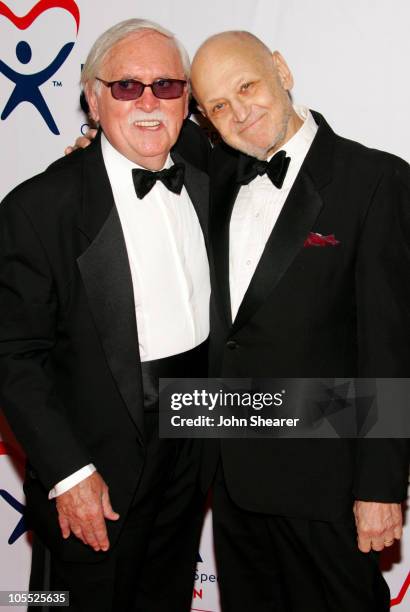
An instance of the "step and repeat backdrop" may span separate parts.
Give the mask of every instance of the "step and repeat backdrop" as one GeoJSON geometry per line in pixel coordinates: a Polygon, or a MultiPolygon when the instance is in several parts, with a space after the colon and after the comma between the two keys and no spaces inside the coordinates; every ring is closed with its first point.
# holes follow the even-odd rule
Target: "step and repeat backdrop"
{"type": "MultiPolygon", "coordinates": [[[[99,34],[116,22],[132,17],[152,19],[172,30],[185,44],[191,56],[202,41],[211,34],[225,29],[247,29],[261,37],[273,49],[279,49],[292,69],[295,79],[294,100],[322,112],[337,132],[371,146],[392,152],[410,161],[410,136],[408,115],[410,106],[410,81],[408,77],[410,5],[404,0],[358,0],[354,2],[317,0],[212,0],[200,4],[186,0],[125,0],[115,3],[102,3],[98,0],[0,0],[0,200],[17,184],[44,169],[50,162],[63,155],[64,148],[87,128],[87,120],[79,105],[79,83],[81,68],[91,45],[99,34]]],[[[27,589],[30,561],[30,536],[24,523],[24,496],[22,491],[23,455],[6,424],[0,415],[0,590],[27,589]]],[[[212,516],[208,511],[200,547],[192,608],[197,612],[219,612],[217,577],[211,538],[212,516]]],[[[392,593],[392,607],[399,612],[410,611],[410,527],[408,517],[403,541],[382,556],[383,568],[392,593]]],[[[161,589],[161,575],[157,586],[161,589]]]]}

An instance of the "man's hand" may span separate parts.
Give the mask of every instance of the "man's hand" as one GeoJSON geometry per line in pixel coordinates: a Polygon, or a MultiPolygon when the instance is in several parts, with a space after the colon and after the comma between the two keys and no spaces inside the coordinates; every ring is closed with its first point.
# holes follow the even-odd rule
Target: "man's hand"
{"type": "Polygon", "coordinates": [[[366,553],[371,550],[380,551],[384,548],[392,545],[395,539],[399,540],[402,535],[402,513],[401,504],[391,503],[356,501],[353,508],[358,536],[358,546],[361,551],[366,553]]]}
{"type": "Polygon", "coordinates": [[[68,146],[64,152],[66,156],[71,153],[75,150],[81,148],[85,148],[91,144],[97,133],[97,130],[90,128],[83,137],[81,136],[76,139],[74,146],[68,146]]]}
{"type": "Polygon", "coordinates": [[[90,546],[96,551],[107,551],[110,545],[107,534],[105,519],[118,520],[119,514],[113,511],[109,498],[108,487],[98,472],[94,472],[78,484],[56,498],[56,504],[60,526],[63,538],[67,539],[72,531],[83,543],[90,546]]]}

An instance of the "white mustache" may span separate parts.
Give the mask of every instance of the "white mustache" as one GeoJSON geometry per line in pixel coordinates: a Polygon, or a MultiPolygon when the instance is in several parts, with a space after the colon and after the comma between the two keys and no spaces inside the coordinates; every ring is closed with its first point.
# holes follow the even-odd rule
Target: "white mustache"
{"type": "Polygon", "coordinates": [[[130,125],[136,122],[143,121],[157,121],[165,123],[167,120],[167,116],[161,111],[155,111],[155,113],[145,113],[139,110],[134,110],[129,114],[128,118],[128,122],[130,125]]]}

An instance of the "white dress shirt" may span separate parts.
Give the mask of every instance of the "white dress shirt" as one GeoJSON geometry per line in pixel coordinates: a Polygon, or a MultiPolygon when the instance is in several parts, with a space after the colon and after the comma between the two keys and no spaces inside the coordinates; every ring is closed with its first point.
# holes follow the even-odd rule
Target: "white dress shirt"
{"type": "Polygon", "coordinates": [[[313,140],[318,129],[313,117],[308,108],[300,106],[294,106],[295,111],[304,122],[297,132],[280,150],[285,150],[290,162],[284,182],[281,189],[276,188],[266,174],[257,177],[247,185],[241,187],[233,209],[230,224],[229,263],[230,291],[232,320],[234,320],[253,276],[266,244],[313,140]]]}
{"type": "MultiPolygon", "coordinates": [[[[137,199],[132,178],[132,169],[139,167],[119,153],[102,134],[101,143],[102,153],[121,223],[128,255],[133,287],[139,345],[136,349],[136,360],[139,352],[141,362],[159,359],[188,351],[205,341],[209,334],[209,305],[210,289],[209,268],[204,239],[195,209],[184,186],[180,195],[172,193],[159,181],[143,199],[137,199]]],[[[50,499],[66,491],[94,472],[96,468],[91,464],[85,466],[56,485],[49,493],[50,499]]],[[[168,156],[164,169],[172,166],[172,159],[168,156]]]]}
{"type": "MultiPolygon", "coordinates": [[[[130,265],[135,301],[140,357],[141,361],[155,360],[188,351],[203,342],[209,336],[209,304],[210,290],[209,269],[204,239],[195,209],[184,186],[180,195],[172,193],[159,181],[143,199],[137,199],[132,178],[132,169],[138,166],[120,154],[103,135],[101,144],[104,160],[112,188],[124,235],[130,265]]],[[[172,166],[172,160],[168,157],[164,168],[172,166]]]]}

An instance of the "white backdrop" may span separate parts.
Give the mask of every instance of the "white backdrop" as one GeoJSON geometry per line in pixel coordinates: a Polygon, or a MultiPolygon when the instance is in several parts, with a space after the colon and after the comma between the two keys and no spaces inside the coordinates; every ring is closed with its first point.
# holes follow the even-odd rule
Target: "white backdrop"
{"type": "MultiPolygon", "coordinates": [[[[322,112],[336,131],[366,144],[392,152],[410,161],[410,133],[407,116],[410,105],[410,82],[408,78],[410,5],[406,0],[358,0],[354,2],[318,0],[210,0],[202,4],[181,0],[124,0],[114,3],[103,3],[99,0],[6,0],[0,3],[0,116],[17,84],[14,101],[22,100],[0,124],[0,199],[13,187],[30,176],[42,170],[53,160],[62,155],[65,146],[73,142],[85,121],[78,104],[80,70],[91,44],[99,34],[115,22],[132,17],[142,17],[158,21],[176,33],[192,54],[207,35],[226,29],[248,29],[261,37],[268,45],[281,51],[293,70],[295,80],[294,99],[322,112]],[[33,78],[29,81],[20,75],[35,75],[48,67],[67,43],[75,43],[71,53],[53,74],[38,75],[39,88],[60,134],[52,133],[36,106],[27,101],[37,91],[33,78]],[[78,7],[80,16],[79,29],[77,33],[76,12],[78,7]]],[[[0,443],[0,553],[1,557],[0,590],[26,589],[29,566],[29,542],[21,522],[23,497],[20,477],[22,465],[15,450],[10,458],[10,446],[0,443]]],[[[410,529],[407,525],[403,543],[384,557],[385,575],[391,587],[394,609],[399,612],[410,611],[410,529]]],[[[219,612],[215,566],[212,552],[210,516],[208,514],[200,550],[200,558],[192,610],[219,612]]],[[[0,423],[1,439],[11,440],[6,427],[0,423]]]]}

